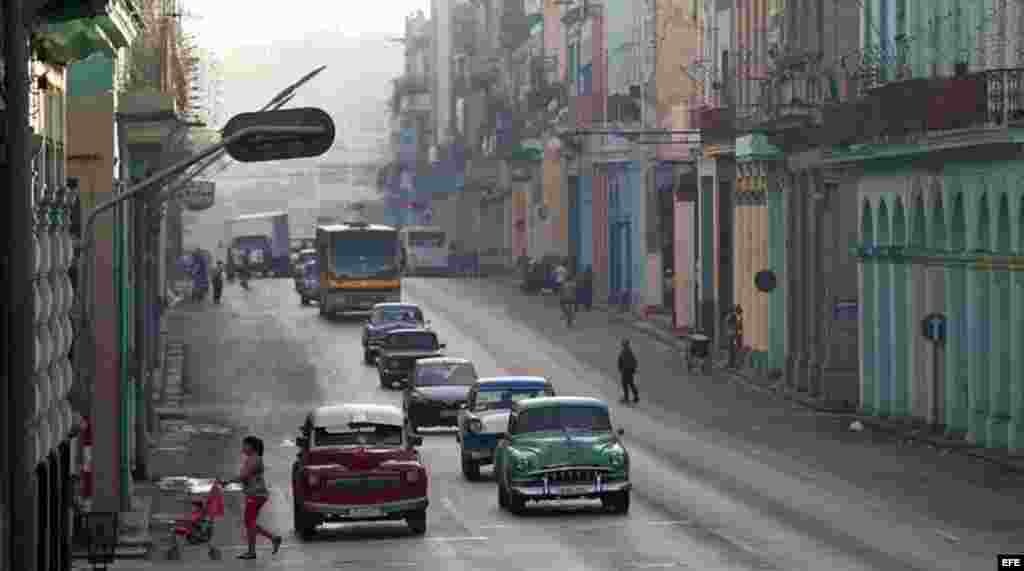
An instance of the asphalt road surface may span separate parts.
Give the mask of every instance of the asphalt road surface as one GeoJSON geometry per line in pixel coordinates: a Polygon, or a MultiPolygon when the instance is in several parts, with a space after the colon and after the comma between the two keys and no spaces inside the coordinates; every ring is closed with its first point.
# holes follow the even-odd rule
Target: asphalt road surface
{"type": "MultiPolygon", "coordinates": [[[[333,402],[400,403],[400,392],[380,388],[375,369],[361,364],[360,320],[321,318],[315,306],[301,307],[290,280],[254,280],[249,292],[229,283],[222,306],[186,307],[194,424],[209,423],[233,428],[231,434],[193,434],[184,448],[165,440],[154,465],[166,475],[225,476],[237,467],[239,439],[248,432],[265,438],[272,496],[261,521],[287,538],[279,555],[262,543],[258,561],[235,561],[243,548],[235,498],[229,498],[229,516],[218,531],[217,542],[225,548],[224,562],[209,562],[202,550],[186,550],[184,562],[152,562],[138,567],[209,569],[411,569],[450,571],[682,569],[701,570],[959,570],[991,568],[999,548],[993,539],[902,506],[897,499],[855,486],[835,474],[815,471],[813,457],[801,465],[665,417],[643,402],[634,408],[617,404],[617,382],[607,372],[562,346],[558,338],[576,336],[574,343],[593,346],[592,353],[613,363],[617,348],[612,337],[584,337],[587,315],[581,315],[582,332],[558,330],[556,314],[545,331],[503,301],[501,293],[487,293],[485,283],[407,279],[405,300],[420,303],[451,355],[472,359],[481,375],[527,372],[551,377],[560,395],[600,396],[612,402],[612,423],[625,429],[634,486],[632,511],[626,516],[603,514],[591,503],[544,504],[519,517],[500,510],[488,467],[481,482],[468,482],[462,476],[453,431],[425,429],[422,451],[430,477],[427,535],[413,537],[402,522],[323,527],[317,538],[305,543],[292,533],[290,469],[297,450],[291,443],[305,414],[318,405],[333,402]]],[[[638,351],[652,351],[653,340],[636,340],[638,351]]]]}

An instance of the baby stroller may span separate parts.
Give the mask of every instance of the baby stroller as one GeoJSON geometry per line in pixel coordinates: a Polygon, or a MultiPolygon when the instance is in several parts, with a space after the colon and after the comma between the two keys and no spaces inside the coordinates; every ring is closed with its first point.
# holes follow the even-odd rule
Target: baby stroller
{"type": "Polygon", "coordinates": [[[181,541],[193,546],[207,545],[210,560],[221,560],[221,550],[212,544],[215,528],[215,520],[224,515],[224,497],[222,484],[215,481],[209,492],[204,495],[188,495],[192,510],[188,518],[172,523],[170,535],[171,546],[168,550],[166,556],[168,560],[181,560],[181,541]]]}
{"type": "Polygon", "coordinates": [[[711,339],[707,336],[700,333],[695,333],[687,336],[686,366],[688,373],[697,370],[706,373],[710,373],[711,357],[711,339]]]}

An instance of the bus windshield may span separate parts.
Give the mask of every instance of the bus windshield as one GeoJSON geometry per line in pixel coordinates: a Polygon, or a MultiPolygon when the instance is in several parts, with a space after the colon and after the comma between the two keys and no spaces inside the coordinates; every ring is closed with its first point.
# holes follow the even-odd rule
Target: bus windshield
{"type": "Polygon", "coordinates": [[[444,232],[430,231],[414,231],[409,233],[408,239],[410,246],[417,247],[423,247],[442,248],[445,244],[445,236],[444,232]]]}
{"type": "Polygon", "coordinates": [[[340,279],[351,278],[363,279],[370,278],[391,279],[398,276],[397,257],[397,237],[394,231],[376,232],[357,232],[345,231],[333,235],[329,270],[340,279]]]}

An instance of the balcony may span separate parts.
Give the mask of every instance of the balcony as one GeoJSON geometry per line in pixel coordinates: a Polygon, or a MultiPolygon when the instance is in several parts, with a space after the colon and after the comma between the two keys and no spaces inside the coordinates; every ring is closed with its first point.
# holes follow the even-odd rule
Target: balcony
{"type": "Polygon", "coordinates": [[[406,74],[394,80],[395,86],[395,91],[399,96],[426,93],[430,93],[430,77],[425,74],[406,74]]]}
{"type": "Polygon", "coordinates": [[[942,134],[970,130],[1024,125],[1024,68],[986,70],[944,78],[926,78],[892,82],[867,91],[866,95],[848,103],[825,106],[819,143],[826,146],[840,146],[861,143],[912,143],[942,134]]]}

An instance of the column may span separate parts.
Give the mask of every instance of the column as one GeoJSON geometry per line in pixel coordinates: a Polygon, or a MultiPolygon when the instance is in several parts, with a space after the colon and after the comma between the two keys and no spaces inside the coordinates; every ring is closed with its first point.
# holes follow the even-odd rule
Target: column
{"type": "MultiPolygon", "coordinates": [[[[787,367],[787,347],[788,343],[786,326],[788,318],[786,310],[788,304],[787,293],[786,241],[788,230],[786,207],[785,182],[772,166],[766,177],[770,181],[766,195],[768,214],[768,225],[769,269],[776,273],[778,288],[768,294],[769,300],[769,368],[780,370],[785,374],[787,367]]],[[[790,378],[786,376],[786,383],[790,382],[790,378]]]]}
{"type": "Polygon", "coordinates": [[[808,173],[808,184],[810,217],[807,234],[808,296],[808,334],[807,338],[808,348],[808,385],[811,396],[817,397],[822,396],[822,367],[824,359],[823,348],[821,342],[824,335],[823,329],[826,325],[826,317],[822,311],[825,285],[822,278],[822,229],[823,204],[827,190],[824,185],[820,170],[815,169],[808,173]]]}

